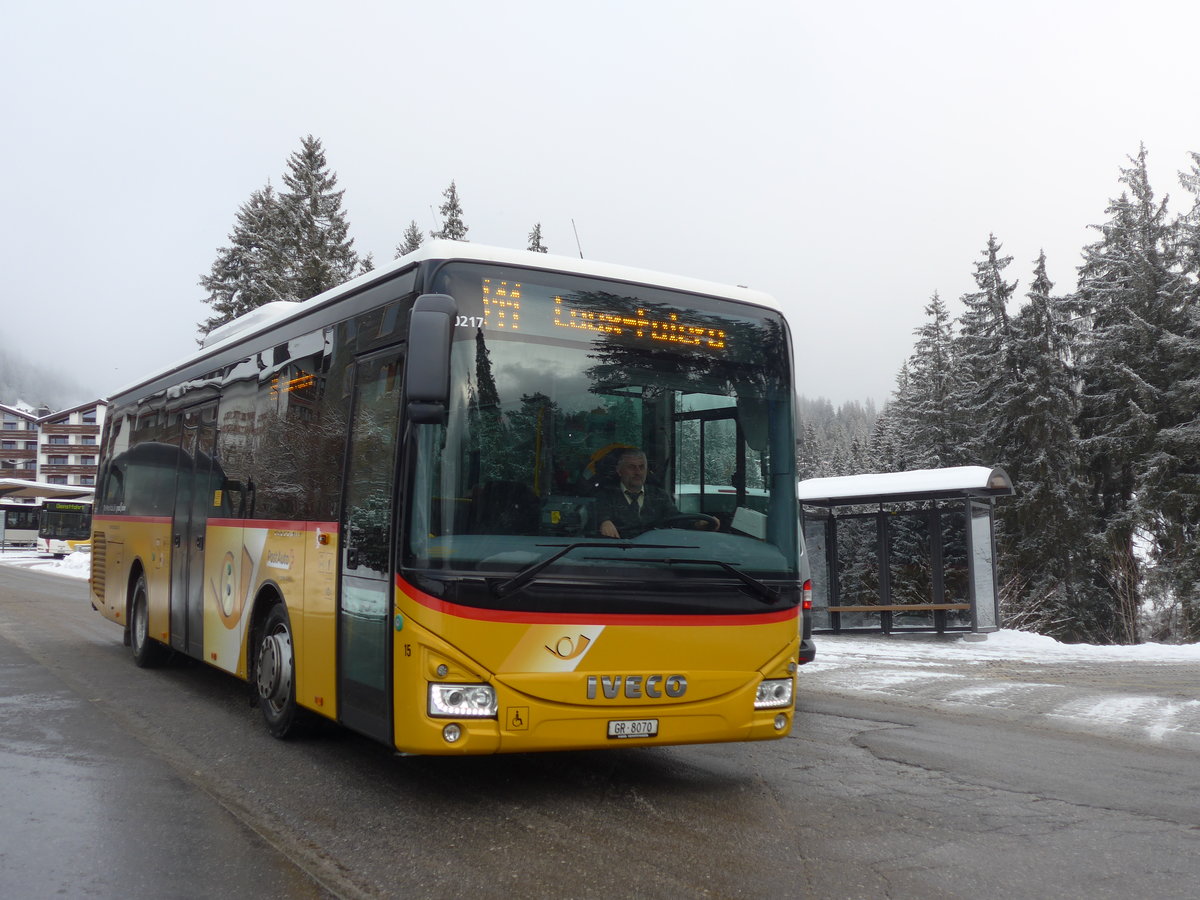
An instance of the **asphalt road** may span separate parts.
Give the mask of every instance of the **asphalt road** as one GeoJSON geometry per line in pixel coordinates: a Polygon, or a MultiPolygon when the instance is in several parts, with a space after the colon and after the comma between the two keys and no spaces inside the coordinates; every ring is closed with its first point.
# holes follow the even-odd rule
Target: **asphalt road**
{"type": "Polygon", "coordinates": [[[461,759],[399,758],[378,745],[331,727],[300,741],[280,742],[268,737],[242,683],[200,664],[181,663],[150,672],[134,668],[117,627],[90,610],[83,582],[0,566],[0,897],[578,897],[1068,898],[1195,897],[1200,879],[1200,754],[1053,730],[1042,719],[980,715],[802,690],[795,734],[780,742],[461,759]]]}

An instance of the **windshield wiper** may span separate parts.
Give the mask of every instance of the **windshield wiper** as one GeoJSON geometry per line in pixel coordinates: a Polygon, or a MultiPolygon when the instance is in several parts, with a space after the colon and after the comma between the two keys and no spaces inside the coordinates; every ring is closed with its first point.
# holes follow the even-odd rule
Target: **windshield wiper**
{"type": "Polygon", "coordinates": [[[780,602],[781,597],[780,592],[760,580],[737,568],[731,564],[720,560],[712,559],[678,558],[668,558],[660,561],[670,566],[675,564],[712,565],[718,566],[734,576],[753,591],[761,602],[770,605],[780,602]]]}
{"type": "Polygon", "coordinates": [[[496,582],[489,582],[492,593],[498,598],[506,597],[533,581],[542,571],[572,551],[579,549],[596,548],[625,550],[634,549],[698,549],[688,545],[662,545],[616,541],[584,541],[567,544],[560,550],[523,568],[510,578],[496,582]]]}

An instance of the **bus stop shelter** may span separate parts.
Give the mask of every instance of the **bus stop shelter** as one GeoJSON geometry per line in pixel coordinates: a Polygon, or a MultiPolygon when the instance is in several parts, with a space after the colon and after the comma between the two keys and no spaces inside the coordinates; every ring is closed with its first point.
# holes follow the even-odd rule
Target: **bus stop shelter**
{"type": "Polygon", "coordinates": [[[999,628],[999,617],[994,530],[994,497],[1013,494],[1011,479],[1002,468],[968,466],[929,470],[810,479],[798,483],[802,522],[812,569],[814,633],[933,631],[991,632],[999,628]]]}

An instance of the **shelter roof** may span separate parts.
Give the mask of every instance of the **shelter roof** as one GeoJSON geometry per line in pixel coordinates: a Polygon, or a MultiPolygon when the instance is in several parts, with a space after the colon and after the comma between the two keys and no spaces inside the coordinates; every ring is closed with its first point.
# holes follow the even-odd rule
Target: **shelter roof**
{"type": "Polygon", "coordinates": [[[69,499],[91,497],[94,493],[94,488],[85,486],[60,485],[10,478],[0,478],[0,497],[29,499],[36,498],[58,498],[69,499]]]}
{"type": "Polygon", "coordinates": [[[823,506],[853,505],[924,500],[1011,495],[1013,491],[1012,481],[1003,469],[980,466],[965,466],[892,473],[877,473],[809,479],[798,482],[799,500],[806,505],[823,506]]]}

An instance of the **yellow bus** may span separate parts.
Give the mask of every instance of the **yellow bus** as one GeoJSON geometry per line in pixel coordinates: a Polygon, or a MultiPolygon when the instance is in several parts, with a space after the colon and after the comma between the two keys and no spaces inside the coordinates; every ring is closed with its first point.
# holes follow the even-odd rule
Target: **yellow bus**
{"type": "Polygon", "coordinates": [[[105,427],[93,521],[92,604],[123,628],[137,666],[153,666],[175,652],[202,661],[248,681],[271,734],[287,738],[314,716],[334,721],[407,754],[477,754],[780,738],[792,727],[796,665],[812,657],[804,606],[807,571],[798,534],[791,339],[774,300],[758,292],[597,263],[457,242],[435,243],[309,301],[269,304],[211,333],[195,355],[112,396],[105,427]],[[615,538],[600,531],[621,467],[641,465],[656,518],[615,538]],[[703,513],[705,484],[722,485],[720,511],[703,513]],[[691,486],[687,513],[669,502],[678,485],[691,486]]]}
{"type": "Polygon", "coordinates": [[[85,501],[72,501],[45,499],[42,503],[38,529],[37,552],[62,558],[82,548],[87,548],[90,541],[90,526],[92,503],[85,501]]]}

